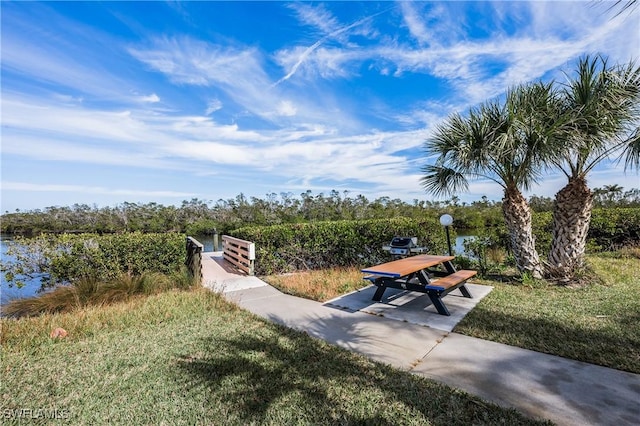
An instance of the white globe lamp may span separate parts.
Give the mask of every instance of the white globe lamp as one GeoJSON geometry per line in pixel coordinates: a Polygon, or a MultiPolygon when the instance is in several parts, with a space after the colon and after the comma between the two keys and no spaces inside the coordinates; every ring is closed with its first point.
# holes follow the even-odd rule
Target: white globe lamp
{"type": "Polygon", "coordinates": [[[440,217],[440,221],[441,225],[445,227],[449,256],[453,256],[453,255],[449,231],[449,225],[450,227],[453,223],[453,217],[448,214],[444,214],[440,217]]]}
{"type": "Polygon", "coordinates": [[[447,214],[443,214],[440,218],[440,222],[442,226],[446,226],[444,227],[451,226],[453,223],[453,218],[451,215],[447,214]]]}

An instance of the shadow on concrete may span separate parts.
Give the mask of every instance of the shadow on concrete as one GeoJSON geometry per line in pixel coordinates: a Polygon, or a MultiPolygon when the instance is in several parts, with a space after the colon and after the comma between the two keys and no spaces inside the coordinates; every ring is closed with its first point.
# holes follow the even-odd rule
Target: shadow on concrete
{"type": "Polygon", "coordinates": [[[248,276],[245,272],[240,270],[235,267],[230,263],[224,260],[222,252],[204,252],[203,255],[217,263],[227,275],[228,274],[240,277],[243,276],[248,276]]]}
{"type": "Polygon", "coordinates": [[[456,334],[450,334],[446,340],[446,344],[438,345],[420,365],[416,366],[414,372],[464,390],[499,405],[515,407],[527,415],[538,418],[547,418],[560,425],[576,426],[591,425],[638,425],[637,420],[640,416],[640,377],[633,374],[559,357],[456,334]]]}
{"type": "MultiPolygon", "coordinates": [[[[226,293],[225,297],[252,312],[275,323],[305,332],[311,336],[364,355],[374,360],[422,375],[464,390],[501,405],[513,407],[534,418],[548,418],[561,425],[637,425],[636,419],[640,417],[640,375],[633,374],[462,335],[402,320],[392,319],[386,314],[368,314],[343,302],[327,305],[283,294],[268,285],[257,288],[226,293]]],[[[187,357],[184,362],[192,375],[215,390],[224,379],[239,380],[247,376],[257,381],[256,389],[243,396],[258,398],[257,406],[239,400],[240,412],[245,420],[260,422],[252,413],[255,408],[264,416],[284,400],[292,400],[305,406],[300,412],[306,412],[308,405],[327,403],[342,407],[343,401],[327,389],[318,389],[318,395],[314,398],[299,396],[315,390],[313,382],[303,386],[314,375],[303,370],[302,362],[283,355],[277,347],[267,349],[272,344],[280,346],[283,342],[264,337],[240,334],[222,342],[211,338],[204,356],[195,354],[195,362],[187,357]],[[279,384],[269,385],[268,368],[275,368],[278,376],[293,389],[295,397],[279,384]],[[294,365],[293,372],[304,378],[302,384],[287,375],[287,362],[294,365]],[[270,359],[274,367],[266,367],[255,356],[270,359]],[[273,395],[269,391],[271,385],[277,388],[273,395]],[[252,374],[253,368],[259,369],[256,377],[252,374]]],[[[614,334],[603,336],[571,324],[561,324],[540,318],[535,320],[533,342],[557,341],[567,345],[589,345],[596,341],[607,342],[606,354],[613,349],[615,353],[633,357],[637,354],[638,340],[622,341],[614,334]],[[544,333],[556,334],[547,340],[544,333]]],[[[490,424],[494,422],[475,419],[461,421],[455,417],[456,408],[443,422],[434,399],[425,412],[421,402],[406,401],[377,379],[368,384],[381,392],[389,392],[412,410],[418,410],[427,421],[421,418],[414,423],[490,424]]],[[[325,407],[318,409],[318,422],[305,420],[312,423],[344,423],[399,424],[398,419],[392,420],[380,411],[354,416],[348,409],[337,408],[331,413],[325,407]],[[331,421],[321,420],[335,414],[331,421]]],[[[472,325],[488,333],[524,320],[515,313],[492,313],[489,321],[472,325]]],[[[317,379],[341,383],[342,360],[330,358],[337,372],[319,372],[317,379]]],[[[405,304],[396,305],[403,295],[390,293],[384,303],[399,312],[405,304]]],[[[634,327],[638,319],[633,313],[623,314],[619,321],[634,327]]],[[[309,354],[305,362],[314,363],[329,356],[322,349],[317,355],[309,354]]],[[[383,370],[374,377],[388,381],[393,369],[377,366],[383,370]]],[[[371,290],[364,294],[366,307],[371,307],[371,290]]],[[[360,370],[355,363],[355,376],[369,374],[368,369],[360,370]]],[[[452,301],[449,294],[444,300],[451,309],[452,301]]],[[[519,420],[508,424],[526,424],[519,420]]],[[[427,399],[435,396],[425,393],[427,399]]],[[[535,347],[540,352],[546,348],[535,347]]]]}
{"type": "Polygon", "coordinates": [[[443,302],[448,308],[451,316],[439,315],[427,294],[397,289],[387,289],[380,303],[372,300],[377,287],[372,285],[348,294],[333,299],[324,303],[325,306],[352,312],[362,312],[377,315],[396,320],[439,329],[451,332],[461,319],[477,305],[477,303],[490,293],[494,287],[467,283],[466,286],[472,295],[471,299],[463,297],[459,290],[455,290],[443,298],[443,302]]]}

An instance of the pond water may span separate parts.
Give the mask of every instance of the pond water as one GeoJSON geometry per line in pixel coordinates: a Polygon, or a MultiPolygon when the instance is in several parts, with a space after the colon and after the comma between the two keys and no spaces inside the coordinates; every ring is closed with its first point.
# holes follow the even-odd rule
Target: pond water
{"type": "MultiPolygon", "coordinates": [[[[452,247],[454,251],[454,255],[463,255],[465,254],[464,245],[465,240],[474,240],[477,236],[473,234],[457,234],[455,241],[455,245],[456,246],[452,247]]],[[[469,256],[468,253],[467,256],[469,256]]]]}
{"type": "MultiPolygon", "coordinates": [[[[31,297],[37,294],[41,287],[41,275],[33,278],[19,277],[25,284],[22,288],[18,288],[11,283],[7,282],[3,272],[0,275],[0,305],[5,303],[12,299],[19,298],[24,298],[31,297]]],[[[0,234],[0,260],[4,263],[12,261],[12,257],[7,254],[8,242],[12,241],[12,237],[4,234],[0,234]]]]}
{"type": "Polygon", "coordinates": [[[193,237],[199,242],[204,245],[204,252],[218,251],[222,251],[222,237],[220,234],[218,237],[218,246],[217,250],[214,250],[214,237],[211,235],[197,235],[193,237]]]}

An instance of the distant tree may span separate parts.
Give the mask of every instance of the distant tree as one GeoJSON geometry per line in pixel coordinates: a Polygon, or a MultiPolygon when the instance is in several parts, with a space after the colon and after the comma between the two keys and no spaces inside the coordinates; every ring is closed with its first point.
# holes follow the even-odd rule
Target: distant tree
{"type": "Polygon", "coordinates": [[[554,202],[552,198],[548,197],[538,196],[534,195],[529,198],[529,204],[533,210],[537,212],[548,211],[552,211],[553,209],[554,202]]]}
{"type": "Polygon", "coordinates": [[[623,196],[623,201],[626,206],[640,206],[640,189],[636,188],[631,189],[627,191],[626,190],[623,196]]]}
{"type": "Polygon", "coordinates": [[[623,187],[616,184],[611,185],[606,185],[601,188],[594,188],[593,192],[594,200],[594,204],[604,207],[611,207],[617,204],[622,199],[623,195],[623,187]]]}

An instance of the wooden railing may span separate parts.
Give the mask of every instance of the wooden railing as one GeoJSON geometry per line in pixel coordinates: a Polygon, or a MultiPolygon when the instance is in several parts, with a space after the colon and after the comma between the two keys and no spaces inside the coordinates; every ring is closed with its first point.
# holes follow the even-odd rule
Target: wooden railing
{"type": "Polygon", "coordinates": [[[200,283],[202,280],[202,253],[204,249],[203,245],[195,239],[191,237],[187,237],[186,242],[186,261],[185,263],[195,282],[200,283]]]}
{"type": "Polygon", "coordinates": [[[251,242],[235,238],[227,235],[222,235],[223,252],[223,256],[225,260],[231,263],[239,269],[245,272],[249,275],[254,275],[255,253],[255,244],[251,242]]]}

